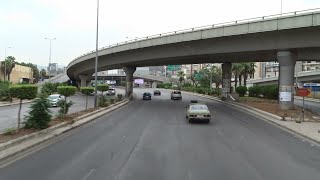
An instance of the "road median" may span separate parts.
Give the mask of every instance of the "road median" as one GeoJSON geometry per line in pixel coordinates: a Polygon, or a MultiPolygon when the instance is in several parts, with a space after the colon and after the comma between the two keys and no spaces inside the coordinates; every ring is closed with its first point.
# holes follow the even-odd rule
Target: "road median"
{"type": "Polygon", "coordinates": [[[4,143],[0,143],[0,161],[6,159],[24,151],[37,145],[48,140],[60,135],[68,131],[85,124],[108,113],[113,111],[131,102],[127,99],[123,100],[105,108],[102,108],[80,116],[74,119],[73,123],[67,122],[62,122],[56,125],[46,129],[32,133],[4,143]]]}

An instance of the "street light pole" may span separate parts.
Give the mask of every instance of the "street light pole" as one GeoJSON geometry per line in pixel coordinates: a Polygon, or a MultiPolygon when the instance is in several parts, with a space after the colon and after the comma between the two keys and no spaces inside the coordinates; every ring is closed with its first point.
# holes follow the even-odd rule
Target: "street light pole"
{"type": "Polygon", "coordinates": [[[6,52],[7,54],[7,49],[13,48],[11,47],[6,47],[5,50],[4,64],[4,82],[6,79],[6,73],[7,75],[6,70],[6,56],[7,58],[6,52]]]}
{"type": "Polygon", "coordinates": [[[281,16],[282,14],[283,2],[283,0],[281,0],[281,16]]]}
{"type": "Polygon", "coordinates": [[[51,67],[50,69],[51,63],[51,54],[52,40],[56,40],[56,38],[46,38],[44,39],[49,40],[49,45],[50,43],[49,48],[49,59],[48,74],[49,82],[51,82],[50,77],[50,73],[51,67]]]}
{"type": "Polygon", "coordinates": [[[98,36],[99,20],[99,0],[97,0],[97,11],[96,26],[96,51],[95,56],[96,54],[95,61],[95,92],[94,103],[94,107],[97,107],[97,79],[98,63],[98,36]]]}

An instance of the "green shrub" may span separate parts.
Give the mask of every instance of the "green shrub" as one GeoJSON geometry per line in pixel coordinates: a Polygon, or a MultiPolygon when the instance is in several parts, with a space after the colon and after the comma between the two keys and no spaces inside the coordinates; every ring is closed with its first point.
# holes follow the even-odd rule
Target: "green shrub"
{"type": "Polygon", "coordinates": [[[123,97],[123,95],[121,94],[117,94],[118,100],[119,101],[121,101],[123,97]]]}
{"type": "Polygon", "coordinates": [[[49,110],[50,104],[47,99],[43,96],[39,96],[41,97],[34,100],[33,101],[30,108],[29,115],[25,116],[26,118],[25,128],[29,129],[31,128],[40,129],[44,129],[48,127],[51,120],[51,111],[49,110]]]}
{"type": "Polygon", "coordinates": [[[63,101],[62,101],[64,105],[64,109],[62,117],[64,117],[64,116],[68,111],[66,109],[69,104],[71,106],[73,103],[70,101],[71,102],[67,103],[67,97],[74,95],[76,91],[76,87],[72,86],[59,86],[57,89],[58,93],[64,96],[65,96],[65,100],[63,101]]]}
{"type": "Polygon", "coordinates": [[[242,97],[246,94],[247,90],[247,87],[243,86],[239,86],[237,87],[236,88],[236,92],[240,95],[238,96],[242,97]]]}
{"type": "Polygon", "coordinates": [[[57,92],[57,88],[60,86],[63,86],[67,83],[51,82],[47,82],[43,84],[41,88],[41,93],[43,93],[49,95],[53,94],[53,93],[57,92]]]}
{"type": "Polygon", "coordinates": [[[107,98],[105,96],[101,96],[99,97],[98,106],[101,107],[107,107],[108,105],[107,98]]]}
{"type": "Polygon", "coordinates": [[[215,88],[214,90],[213,88],[213,94],[217,94],[215,95],[220,96],[222,92],[223,91],[219,88],[215,88]]]}
{"type": "Polygon", "coordinates": [[[69,109],[73,104],[73,103],[74,102],[70,101],[66,103],[65,104],[66,100],[61,100],[57,102],[57,106],[61,108],[59,109],[58,114],[61,119],[62,118],[68,113],[69,109]]]}
{"type": "Polygon", "coordinates": [[[86,109],[87,111],[88,101],[88,96],[94,92],[94,88],[92,87],[81,87],[80,89],[81,93],[87,96],[86,99],[86,109]]]}
{"type": "Polygon", "coordinates": [[[20,129],[21,119],[21,112],[22,100],[27,99],[32,99],[36,98],[37,94],[37,88],[39,87],[32,85],[13,85],[9,87],[9,90],[10,96],[16,98],[20,99],[19,109],[18,114],[18,120],[17,131],[21,130],[20,129]]]}
{"type": "Polygon", "coordinates": [[[9,100],[10,96],[9,91],[10,82],[8,81],[1,81],[0,79],[0,101],[4,101],[9,100]]]}
{"type": "Polygon", "coordinates": [[[5,129],[3,134],[6,135],[12,135],[16,133],[16,130],[13,128],[7,128],[5,129]]]}
{"type": "Polygon", "coordinates": [[[279,94],[278,86],[276,85],[270,85],[262,87],[262,93],[264,97],[269,99],[273,99],[277,100],[278,98],[278,92],[279,94]]]}
{"type": "Polygon", "coordinates": [[[101,92],[102,92],[102,96],[103,94],[103,92],[107,91],[109,88],[109,86],[105,84],[100,84],[97,86],[97,90],[101,92]]]}
{"type": "Polygon", "coordinates": [[[262,93],[262,87],[258,86],[251,86],[251,88],[250,86],[248,90],[249,92],[249,96],[252,97],[259,97],[262,93]]]}

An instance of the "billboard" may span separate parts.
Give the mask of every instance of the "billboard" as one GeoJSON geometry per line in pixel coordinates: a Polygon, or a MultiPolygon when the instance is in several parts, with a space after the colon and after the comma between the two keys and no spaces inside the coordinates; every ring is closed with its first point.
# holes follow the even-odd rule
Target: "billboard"
{"type": "Polygon", "coordinates": [[[134,79],[134,83],[137,84],[144,84],[144,79],[134,79]]]}

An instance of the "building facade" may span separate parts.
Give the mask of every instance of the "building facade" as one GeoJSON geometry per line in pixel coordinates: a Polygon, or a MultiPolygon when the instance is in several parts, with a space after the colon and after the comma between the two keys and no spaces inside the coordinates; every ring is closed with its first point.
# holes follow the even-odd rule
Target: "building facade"
{"type": "MultiPolygon", "coordinates": [[[[16,64],[12,71],[10,75],[10,82],[12,82],[14,84],[26,82],[24,83],[34,83],[32,82],[33,78],[33,72],[31,68],[26,66],[18,65],[16,64]]],[[[2,71],[0,74],[0,79],[3,80],[4,80],[4,75],[2,71]]],[[[8,78],[5,79],[8,80],[8,78]]]]}

